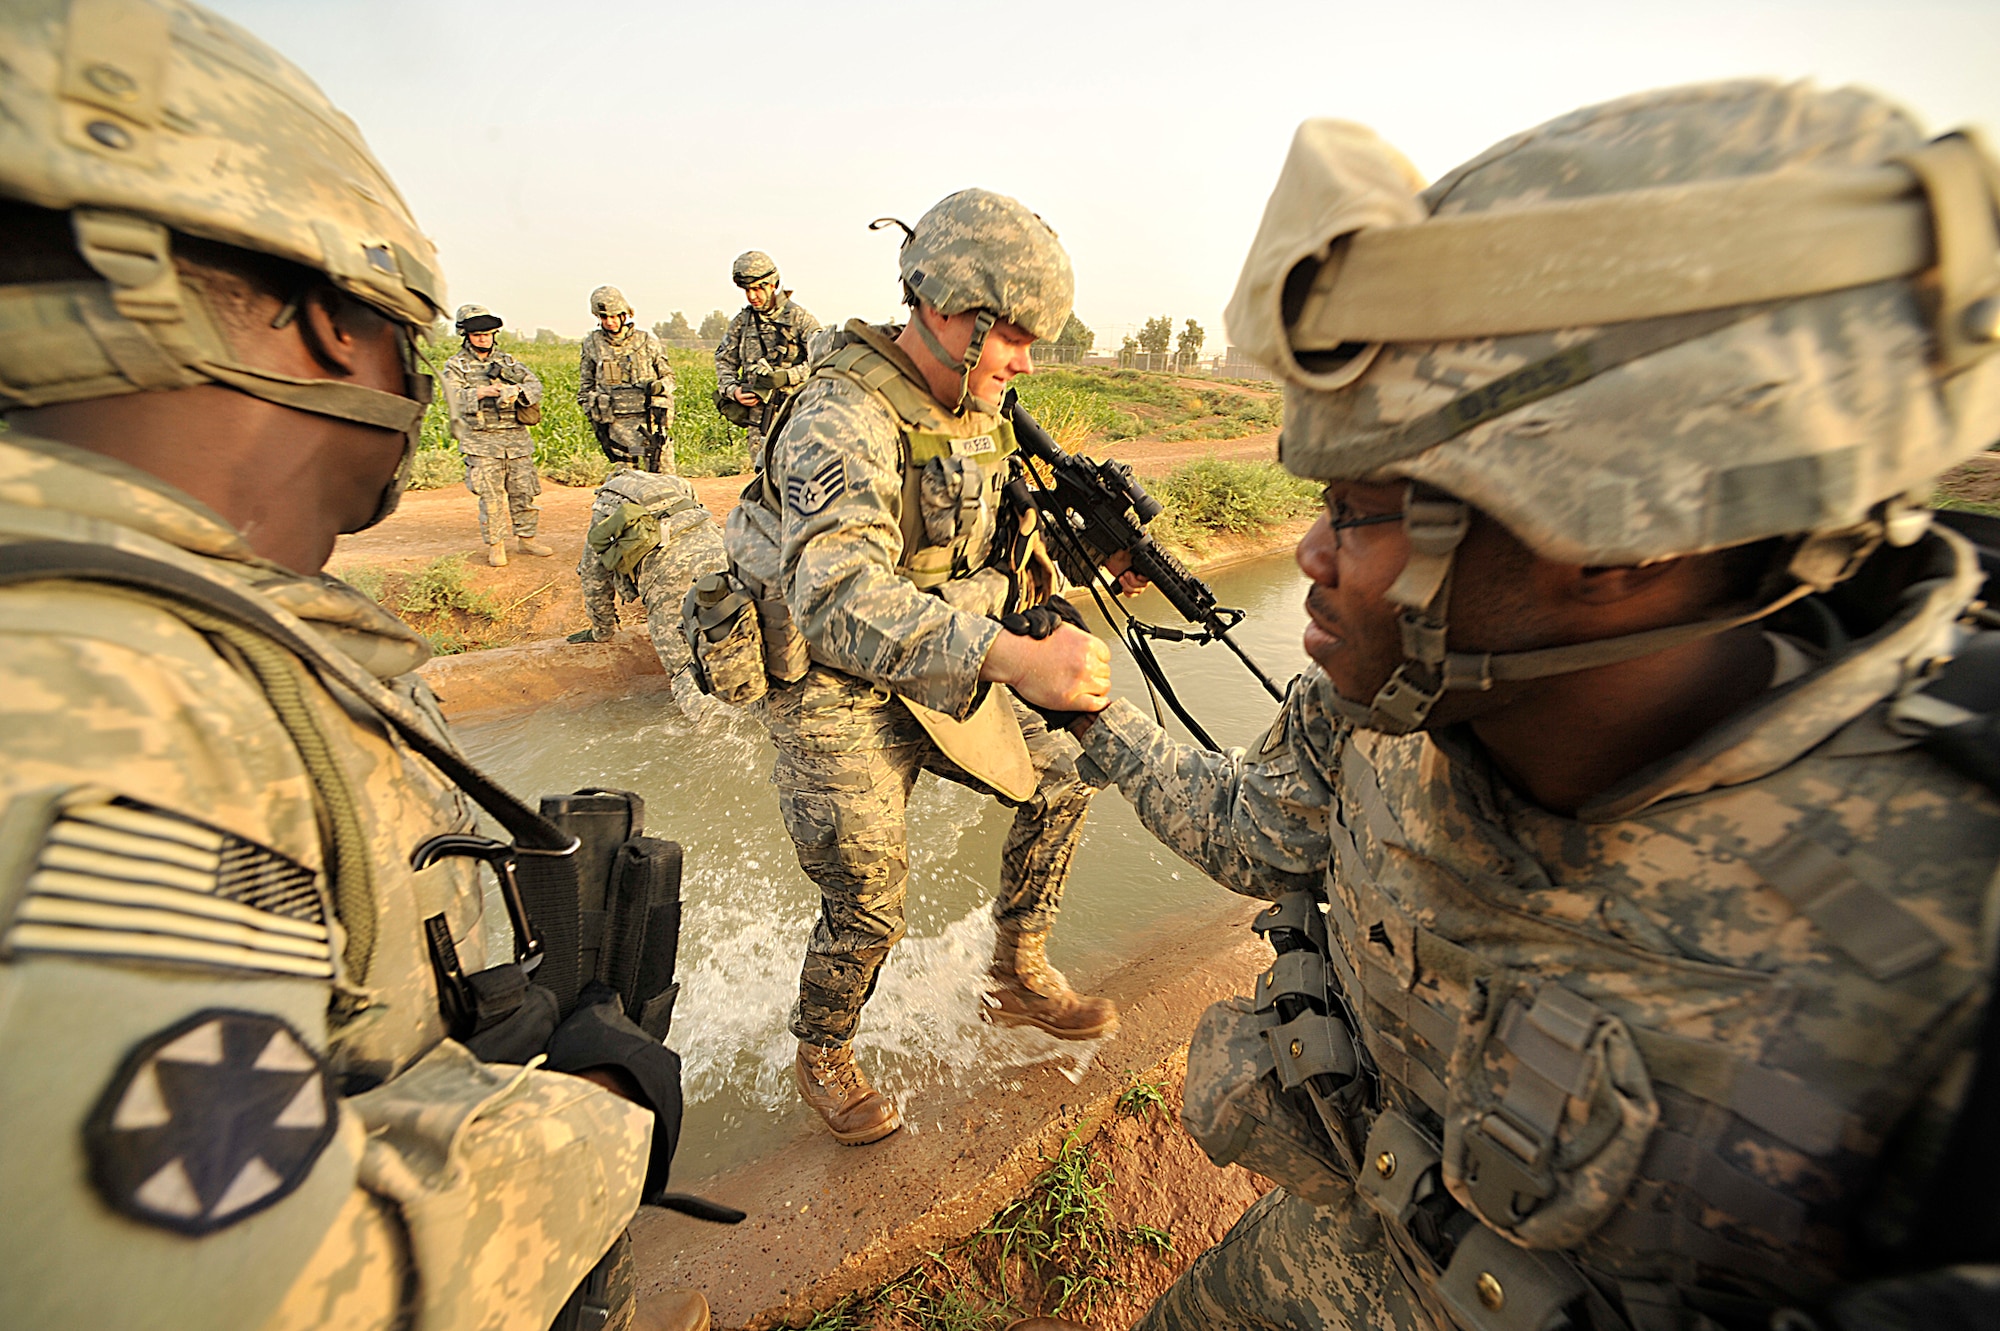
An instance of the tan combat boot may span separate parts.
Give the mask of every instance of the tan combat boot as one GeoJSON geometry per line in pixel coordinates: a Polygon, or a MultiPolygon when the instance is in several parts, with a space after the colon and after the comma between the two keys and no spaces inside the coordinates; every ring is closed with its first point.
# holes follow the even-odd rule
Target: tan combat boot
{"type": "Polygon", "coordinates": [[[507,565],[508,559],[504,541],[488,543],[487,548],[487,563],[493,567],[503,567],[507,565]]]}
{"type": "Polygon", "coordinates": [[[695,1290],[676,1289],[639,1299],[629,1331],[710,1331],[711,1324],[710,1311],[703,1295],[695,1290]]]}
{"type": "Polygon", "coordinates": [[[868,1144],[886,1137],[900,1127],[900,1117],[894,1105],[872,1088],[854,1061],[850,1044],[826,1047],[800,1041],[794,1072],[804,1100],[821,1116],[838,1142],[850,1145],[868,1144]]]}
{"type": "Polygon", "coordinates": [[[521,537],[516,539],[518,547],[522,553],[533,556],[542,557],[552,556],[554,552],[553,548],[548,545],[527,537],[521,537]]]}
{"type": "Polygon", "coordinates": [[[1045,954],[1046,935],[1020,933],[1003,925],[999,932],[989,977],[998,984],[987,992],[983,1016],[996,1024],[1009,1026],[1030,1025],[1060,1039],[1085,1040],[1107,1035],[1118,1026],[1118,1011],[1110,999],[1076,994],[1062,973],[1049,963],[1045,954]]]}

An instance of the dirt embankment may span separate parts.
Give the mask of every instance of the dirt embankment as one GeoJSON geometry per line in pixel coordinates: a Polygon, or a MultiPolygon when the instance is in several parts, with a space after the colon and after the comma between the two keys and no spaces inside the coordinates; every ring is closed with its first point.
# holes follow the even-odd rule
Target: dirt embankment
{"type": "Polygon", "coordinates": [[[964,1091],[941,1125],[900,1133],[867,1148],[844,1147],[812,1131],[758,1160],[695,1184],[697,1191],[751,1213],[742,1226],[720,1228],[670,1212],[644,1211],[633,1229],[642,1295],[688,1286],[705,1292],[719,1328],[799,1327],[846,1303],[848,1318],[826,1324],[894,1331],[927,1323],[885,1315],[884,1286],[986,1314],[952,1324],[996,1329],[1012,1317],[1053,1310],[1062,1288],[1047,1275],[1002,1262],[978,1236],[1009,1203],[1026,1193],[1072,1138],[1088,1152],[1098,1179],[1108,1174],[1110,1221],[1122,1233],[1145,1227],[1171,1236],[1171,1247],[1131,1243],[1098,1273],[1102,1291],[1089,1307],[1065,1313],[1101,1331],[1122,1331],[1204,1250],[1213,1245],[1269,1183],[1239,1167],[1216,1168],[1177,1123],[1188,1034],[1206,1005],[1248,988],[1272,954],[1246,927],[1256,907],[1218,889],[1211,905],[1134,940],[1133,960],[1107,975],[1072,975],[1076,982],[1119,1003],[1123,1023],[1076,1082],[1046,1064],[1003,1086],[964,1091]],[[1136,1084],[1159,1092],[1120,1110],[1120,1096],[1136,1084]]]}

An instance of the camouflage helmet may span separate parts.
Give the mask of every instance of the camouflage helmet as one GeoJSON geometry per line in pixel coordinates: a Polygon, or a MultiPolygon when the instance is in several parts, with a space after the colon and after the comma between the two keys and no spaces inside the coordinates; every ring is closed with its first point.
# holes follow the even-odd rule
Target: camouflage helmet
{"type": "MultiPolygon", "coordinates": [[[[1074,275],[1070,260],[1052,227],[1014,198],[973,187],[946,196],[924,214],[913,229],[888,217],[871,224],[871,230],[893,222],[908,233],[899,253],[899,266],[907,304],[928,306],[947,317],[974,310],[979,314],[972,338],[959,362],[961,371],[960,411],[969,403],[989,412],[997,407],[970,398],[969,379],[993,322],[1006,319],[1039,340],[1057,337],[1069,318],[1074,296],[1074,275]]],[[[934,357],[949,367],[954,361],[920,318],[911,321],[934,357]]]]}
{"type": "Polygon", "coordinates": [[[767,282],[775,283],[778,279],[778,271],[775,263],[769,255],[761,251],[751,250],[738,256],[732,266],[732,281],[740,288],[746,289],[767,282]]]}
{"type": "Polygon", "coordinates": [[[101,281],[19,284],[0,293],[0,410],[215,382],[296,409],[404,432],[414,440],[429,382],[412,373],[408,397],[327,380],[283,381],[237,361],[198,285],[181,281],[172,256],[176,233],[299,263],[413,332],[430,326],[446,307],[432,244],[354,126],[299,69],[245,30],[185,0],[12,0],[0,8],[0,50],[6,51],[6,115],[0,115],[0,195],[70,216],[77,251],[101,281]]]}
{"type": "MultiPolygon", "coordinates": [[[[1232,342],[1276,370],[1287,386],[1281,460],[1297,474],[1327,480],[1410,481],[1411,560],[1389,597],[1406,608],[1405,641],[1426,644],[1373,703],[1366,722],[1388,729],[1414,726],[1443,689],[1562,673],[1671,646],[1656,633],[1534,653],[1460,660],[1443,649],[1449,569],[1469,504],[1493,516],[1539,555],[1566,563],[1626,565],[1791,537],[1789,599],[1845,578],[1877,544],[1918,539],[1931,479],[2000,436],[2000,235],[1995,219],[2000,166],[1964,134],[1929,141],[1900,109],[1867,92],[1748,81],[1666,90],[1581,110],[1505,141],[1419,193],[1406,163],[1365,129],[1315,121],[1301,128],[1227,312],[1232,342]]],[[[1672,630],[1687,639],[1743,621],[1714,620],[1672,630]]]]}
{"type": "Polygon", "coordinates": [[[461,337],[474,333],[496,331],[504,326],[503,321],[485,306],[476,304],[465,304],[458,307],[455,316],[455,330],[461,337]]]}
{"type": "Polygon", "coordinates": [[[604,285],[593,290],[590,297],[590,307],[593,315],[601,319],[608,315],[622,315],[628,323],[635,312],[617,287],[604,285]]]}

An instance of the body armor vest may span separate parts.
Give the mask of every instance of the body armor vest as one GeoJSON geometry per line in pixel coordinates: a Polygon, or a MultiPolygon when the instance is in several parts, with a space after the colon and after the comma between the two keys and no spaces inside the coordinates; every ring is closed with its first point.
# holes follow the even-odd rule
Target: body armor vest
{"type": "Polygon", "coordinates": [[[642,365],[641,358],[647,342],[638,329],[628,329],[622,339],[614,340],[599,330],[594,333],[600,353],[596,359],[595,391],[609,395],[611,413],[615,418],[644,417],[649,409],[649,385],[653,377],[650,362],[642,365]]]}
{"type": "MultiPolygon", "coordinates": [[[[1591,822],[1561,818],[1513,796],[1473,747],[1450,738],[1348,732],[1336,751],[1331,867],[1320,892],[1283,897],[1257,923],[1280,951],[1256,998],[1279,1085],[1310,1099],[1329,1128],[1340,1169],[1383,1220],[1398,1265],[1439,1324],[1483,1331],[1588,1326],[1658,1330],[1763,1324],[1776,1304],[1814,1304],[1855,1270],[1854,1240],[1884,1221],[1885,1153],[1971,1038],[1982,1005],[2000,809],[1991,794],[1885,727],[1892,704],[1883,701],[1776,771],[1591,822]]],[[[1800,683],[1807,684],[1862,665],[1859,650],[1800,683]]],[[[1907,613],[1872,640],[1926,628],[1907,613]]]]}

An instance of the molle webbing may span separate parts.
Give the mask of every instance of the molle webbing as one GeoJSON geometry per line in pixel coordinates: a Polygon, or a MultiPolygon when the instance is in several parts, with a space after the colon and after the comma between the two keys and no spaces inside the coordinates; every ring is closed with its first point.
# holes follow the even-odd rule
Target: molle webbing
{"type": "MultiPolygon", "coordinates": [[[[861,340],[840,348],[823,363],[820,372],[836,375],[855,384],[884,404],[896,418],[903,449],[904,479],[901,512],[903,551],[897,570],[926,591],[968,571],[960,540],[946,545],[933,545],[923,523],[920,490],[924,469],[931,460],[963,457],[978,464],[987,477],[996,475],[999,464],[1019,447],[1010,421],[999,419],[991,430],[975,434],[964,433],[965,418],[948,414],[889,357],[861,340]]],[[[971,524],[961,524],[961,531],[970,533],[971,524]]]]}

